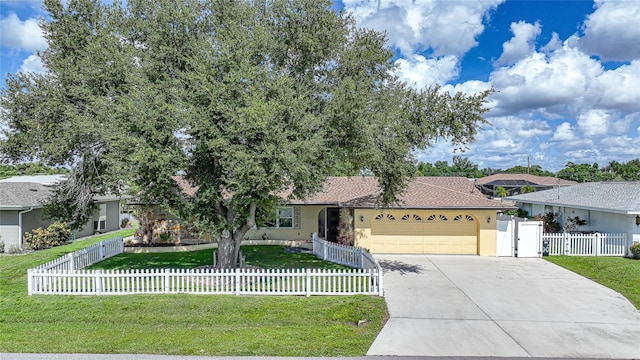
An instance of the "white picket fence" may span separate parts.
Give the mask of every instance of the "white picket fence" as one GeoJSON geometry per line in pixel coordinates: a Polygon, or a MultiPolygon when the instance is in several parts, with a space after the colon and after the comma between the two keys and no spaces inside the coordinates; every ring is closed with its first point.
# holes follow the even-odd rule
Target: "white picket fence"
{"type": "Polygon", "coordinates": [[[357,294],[382,295],[382,278],[377,270],[367,269],[334,270],[320,269],[230,269],[226,270],[210,269],[161,269],[139,270],[58,270],[28,269],[28,295],[39,294],[86,295],[164,294],[173,294],[177,293],[198,294],[272,295],[353,295],[357,294]]]}
{"type": "Polygon", "coordinates": [[[91,246],[76,251],[39,266],[35,269],[44,270],[58,271],[61,270],[78,270],[124,252],[124,245],[122,235],[114,238],[102,241],[91,246]]]}
{"type": "Polygon", "coordinates": [[[549,244],[549,255],[589,256],[625,256],[629,245],[627,239],[627,233],[605,233],[583,234],[561,233],[542,233],[543,243],[548,240],[549,244]]]}
{"type": "Polygon", "coordinates": [[[361,269],[372,269],[381,270],[380,266],[373,256],[363,249],[329,242],[322,239],[317,236],[317,233],[313,233],[312,237],[313,249],[313,253],[324,260],[351,267],[361,269]]]}
{"type": "MultiPolygon", "coordinates": [[[[98,243],[90,247],[79,250],[37,267],[28,270],[28,294],[103,295],[138,294],[168,294],[177,293],[200,294],[275,295],[352,295],[359,294],[383,296],[382,271],[376,261],[367,253],[357,252],[360,266],[365,268],[342,270],[312,269],[169,269],[119,270],[80,270],[83,268],[123,252],[124,250],[122,236],[98,243]]],[[[343,252],[335,250],[327,250],[330,255],[340,260],[344,258],[343,252]]],[[[351,255],[352,263],[357,259],[351,255]]]]}

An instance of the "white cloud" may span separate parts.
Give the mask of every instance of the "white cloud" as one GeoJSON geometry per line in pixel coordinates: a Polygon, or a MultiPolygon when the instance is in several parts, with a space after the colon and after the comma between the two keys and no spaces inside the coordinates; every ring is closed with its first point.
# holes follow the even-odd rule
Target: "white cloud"
{"type": "Polygon", "coordinates": [[[493,115],[505,115],[512,114],[525,110],[534,110],[542,108],[546,111],[552,113],[556,112],[555,106],[561,107],[556,111],[567,111],[567,109],[586,102],[593,102],[592,98],[585,102],[585,96],[592,81],[604,71],[601,64],[578,50],[569,46],[566,42],[564,47],[547,56],[538,52],[533,53],[510,67],[497,68],[490,76],[490,81],[497,91],[494,96],[499,103],[493,115]]]}
{"type": "Polygon", "coordinates": [[[41,29],[38,24],[38,20],[33,18],[21,21],[15,13],[10,13],[9,15],[1,19],[0,20],[0,33],[3,33],[0,37],[0,44],[2,47],[13,48],[29,51],[43,50],[47,48],[47,44],[41,29]]]}
{"type": "Polygon", "coordinates": [[[425,50],[432,49],[435,56],[455,55],[459,57],[477,45],[476,39],[484,30],[483,19],[504,0],[468,1],[442,0],[425,0],[421,1],[401,0],[346,0],[342,2],[346,10],[352,12],[359,26],[387,32],[390,45],[399,49],[405,57],[425,50]]]}
{"type": "Polygon", "coordinates": [[[418,89],[439,84],[443,84],[457,77],[459,71],[458,64],[458,59],[454,56],[448,56],[438,59],[432,58],[428,59],[421,55],[415,55],[408,58],[401,58],[396,61],[397,70],[396,73],[401,80],[418,89]]]}
{"type": "Polygon", "coordinates": [[[503,52],[499,59],[494,63],[497,65],[513,64],[519,60],[524,58],[535,51],[535,41],[542,31],[539,23],[531,24],[521,21],[510,24],[511,31],[514,35],[511,39],[503,44],[503,52]]]}
{"type": "Polygon", "coordinates": [[[640,111],[640,60],[634,60],[628,65],[623,65],[615,69],[606,71],[596,78],[590,93],[590,96],[598,106],[629,111],[640,111]]]}
{"type": "Polygon", "coordinates": [[[562,48],[563,44],[559,37],[559,36],[556,32],[552,32],[552,37],[548,43],[541,48],[541,51],[547,54],[559,49],[562,48]]]}
{"type": "Polygon", "coordinates": [[[606,60],[610,60],[627,61],[640,58],[640,46],[638,46],[638,40],[640,37],[640,5],[638,1],[602,0],[596,0],[595,3],[596,10],[588,16],[584,23],[583,29],[584,35],[579,41],[580,46],[588,53],[597,55],[606,60]]]}
{"type": "Polygon", "coordinates": [[[569,122],[564,122],[559,126],[557,127],[551,139],[553,141],[574,141],[576,138],[573,127],[572,126],[569,122]]]}
{"type": "Polygon", "coordinates": [[[512,135],[515,141],[522,142],[530,140],[528,139],[536,140],[543,136],[551,135],[553,131],[550,125],[546,121],[512,116],[489,118],[488,120],[492,123],[495,128],[508,129],[510,134],[512,135]]]}
{"type": "Polygon", "coordinates": [[[48,72],[47,70],[43,65],[39,56],[35,55],[30,55],[24,60],[22,65],[19,71],[27,73],[31,72],[40,74],[48,72]]]}
{"type": "Polygon", "coordinates": [[[599,109],[590,110],[580,115],[577,120],[577,125],[584,134],[585,136],[590,137],[601,136],[607,134],[610,124],[610,115],[606,111],[599,109]]]}

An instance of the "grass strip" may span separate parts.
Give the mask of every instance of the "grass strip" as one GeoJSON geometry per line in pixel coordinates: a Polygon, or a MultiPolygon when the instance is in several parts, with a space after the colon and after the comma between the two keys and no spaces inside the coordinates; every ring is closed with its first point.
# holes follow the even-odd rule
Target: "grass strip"
{"type": "MultiPolygon", "coordinates": [[[[173,295],[77,296],[26,295],[26,269],[45,263],[65,254],[118,235],[129,236],[130,234],[117,232],[55,248],[22,255],[0,256],[0,352],[47,353],[116,353],[239,356],[364,356],[383,325],[387,312],[384,298],[367,296],[323,296],[311,297],[281,296],[173,295]],[[360,320],[366,321],[358,327],[360,320]]],[[[279,260],[273,256],[285,252],[277,247],[263,247],[266,253],[242,247],[248,262],[260,263],[263,268],[270,261],[274,267],[284,263],[290,264],[300,260],[279,260]]],[[[186,268],[191,256],[210,262],[211,249],[200,255],[190,255],[181,261],[186,268]]],[[[307,254],[283,254],[277,256],[294,257],[307,254]]],[[[309,261],[317,261],[311,254],[309,261]]]]}
{"type": "Polygon", "coordinates": [[[552,256],[543,258],[548,261],[556,264],[599,283],[619,293],[628,299],[636,308],[640,310],[640,261],[627,258],[615,257],[593,256],[589,257],[583,256],[552,256]]]}

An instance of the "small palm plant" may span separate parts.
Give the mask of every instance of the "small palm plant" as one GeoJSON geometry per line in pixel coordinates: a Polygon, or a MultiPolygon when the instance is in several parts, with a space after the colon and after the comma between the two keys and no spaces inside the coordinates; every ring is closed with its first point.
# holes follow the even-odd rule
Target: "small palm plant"
{"type": "Polygon", "coordinates": [[[498,186],[495,190],[495,196],[501,198],[503,198],[510,195],[509,191],[505,188],[501,186],[498,186]]]}

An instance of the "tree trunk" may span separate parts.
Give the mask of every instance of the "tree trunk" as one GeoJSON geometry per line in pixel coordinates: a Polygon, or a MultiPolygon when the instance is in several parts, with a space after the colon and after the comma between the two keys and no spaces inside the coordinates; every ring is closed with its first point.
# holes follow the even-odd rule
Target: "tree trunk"
{"type": "Polygon", "coordinates": [[[247,231],[243,228],[230,233],[228,237],[221,237],[218,244],[218,257],[216,267],[220,269],[235,268],[240,264],[238,262],[240,249],[243,238],[247,231]]]}
{"type": "MultiPolygon", "coordinates": [[[[220,269],[229,268],[236,268],[238,265],[238,258],[241,244],[245,234],[255,225],[255,216],[257,208],[257,203],[252,203],[249,207],[249,216],[248,216],[245,224],[239,228],[233,231],[224,233],[228,236],[221,236],[218,245],[218,260],[216,267],[220,269]]],[[[229,221],[233,218],[233,212],[229,209],[227,209],[227,217],[229,221]]]]}
{"type": "Polygon", "coordinates": [[[217,260],[216,267],[220,269],[235,268],[236,266],[236,262],[234,257],[236,245],[234,240],[231,235],[227,237],[221,237],[218,244],[218,255],[217,260]]]}

